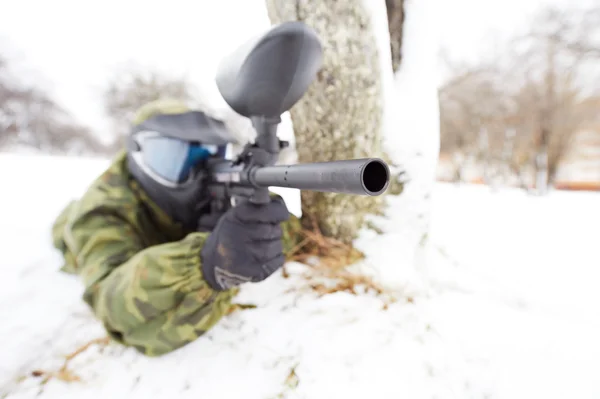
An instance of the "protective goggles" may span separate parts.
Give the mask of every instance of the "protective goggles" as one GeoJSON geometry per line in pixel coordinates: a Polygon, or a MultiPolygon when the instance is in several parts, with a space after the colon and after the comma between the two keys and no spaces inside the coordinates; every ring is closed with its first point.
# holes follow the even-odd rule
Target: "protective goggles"
{"type": "Polygon", "coordinates": [[[135,140],[139,147],[139,151],[133,154],[134,158],[143,169],[147,173],[156,180],[164,185],[168,186],[175,187],[184,182],[188,179],[193,168],[200,162],[214,156],[219,157],[225,157],[226,146],[209,145],[196,142],[191,142],[161,135],[155,132],[141,132],[136,135],[135,140]]]}

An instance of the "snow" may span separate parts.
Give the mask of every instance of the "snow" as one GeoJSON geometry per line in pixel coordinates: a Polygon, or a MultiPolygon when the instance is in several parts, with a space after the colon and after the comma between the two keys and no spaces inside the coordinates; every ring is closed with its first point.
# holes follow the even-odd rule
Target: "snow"
{"type": "MultiPolygon", "coordinates": [[[[363,232],[356,243],[368,256],[357,268],[377,276],[399,299],[386,307],[381,297],[340,293],[317,297],[303,276],[308,266],[289,264],[290,278],[277,274],[262,283],[245,286],[236,301],[258,305],[225,317],[212,331],[179,351],[152,360],[114,343],[104,348],[91,346],[68,365],[83,381],[68,383],[53,379],[42,385],[32,370],[59,370],[65,355],[105,333],[81,299],[82,287],[76,278],[58,272],[62,260],[50,244],[50,225],[67,201],[77,198],[108,163],[102,159],[74,159],[32,155],[0,155],[0,180],[3,184],[0,233],[2,246],[0,292],[0,398],[170,397],[253,398],[408,397],[412,398],[451,397],[499,398],[564,397],[592,398],[600,396],[600,343],[600,322],[596,238],[600,229],[597,194],[555,193],[537,198],[513,190],[493,193],[482,187],[433,185],[439,141],[436,62],[440,13],[433,0],[407,1],[402,70],[395,76],[382,65],[387,106],[384,129],[386,147],[411,179],[402,196],[390,199],[389,216],[375,220],[385,233],[363,232]]],[[[98,101],[101,84],[117,66],[131,61],[174,74],[186,74],[197,87],[200,106],[213,116],[224,119],[242,141],[254,135],[248,121],[233,112],[221,99],[213,79],[218,59],[248,37],[269,25],[262,0],[192,3],[178,0],[169,7],[145,7],[146,2],[106,2],[94,12],[95,18],[68,18],[68,23],[59,23],[57,14],[87,13],[78,2],[63,0],[51,4],[27,0],[11,5],[7,28],[24,48],[39,48],[41,30],[53,45],[29,54],[48,73],[60,100],[81,119],[105,130],[98,101]],[[144,6],[144,24],[134,17],[144,6]],[[160,25],[166,29],[147,29],[147,25],[160,25]],[[103,29],[110,17],[111,29],[103,29]]],[[[380,48],[386,48],[383,7],[370,7],[380,48]]],[[[279,136],[293,140],[292,123],[286,113],[279,136]]],[[[285,201],[294,213],[300,213],[299,195],[285,201]]],[[[282,162],[295,162],[293,151],[282,155],[282,162]]]]}
{"type": "MultiPolygon", "coordinates": [[[[114,342],[103,348],[94,345],[72,360],[69,367],[82,381],[67,383],[53,378],[43,386],[32,370],[59,370],[65,355],[93,339],[103,337],[105,333],[81,299],[82,287],[77,278],[58,272],[62,260],[50,243],[50,226],[58,211],[70,200],[78,197],[107,164],[104,160],[0,154],[0,177],[4,188],[0,213],[0,240],[2,244],[0,296],[0,398],[78,398],[95,397],[136,398],[160,397],[259,398],[401,398],[472,398],[596,398],[600,396],[600,325],[597,240],[600,230],[599,194],[553,192],[542,198],[511,190],[492,192],[485,187],[436,184],[433,193],[433,230],[431,234],[430,261],[422,273],[428,288],[415,290],[409,283],[395,294],[399,300],[384,309],[384,299],[368,294],[335,293],[319,297],[309,290],[302,274],[307,266],[289,263],[290,279],[277,274],[262,283],[244,286],[236,301],[258,306],[226,316],[214,329],[188,346],[159,358],[147,358],[114,342]]],[[[401,198],[390,198],[389,217],[378,221],[385,232],[382,236],[366,230],[355,244],[367,253],[367,263],[387,263],[389,267],[406,268],[393,250],[403,238],[401,198]]]]}
{"type": "Polygon", "coordinates": [[[406,1],[403,34],[402,60],[399,70],[394,74],[391,64],[390,41],[385,2],[367,1],[363,2],[374,25],[374,33],[380,54],[380,70],[384,102],[382,134],[383,138],[383,147],[393,162],[403,174],[402,179],[406,181],[403,194],[395,205],[404,209],[396,234],[403,236],[395,245],[398,262],[406,267],[385,267],[386,263],[374,264],[374,271],[388,287],[397,287],[409,281],[414,285],[423,285],[416,270],[426,266],[427,236],[430,224],[430,201],[439,153],[440,132],[439,127],[438,76],[439,24],[436,6],[437,0],[406,1]]]}

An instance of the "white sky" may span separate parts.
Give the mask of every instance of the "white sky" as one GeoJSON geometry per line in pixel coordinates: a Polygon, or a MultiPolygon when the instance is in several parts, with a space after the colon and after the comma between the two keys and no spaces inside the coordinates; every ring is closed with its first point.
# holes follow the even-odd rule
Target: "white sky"
{"type": "Polygon", "coordinates": [[[505,39],[517,32],[526,28],[532,14],[544,6],[555,5],[561,7],[586,7],[596,3],[600,0],[438,0],[438,8],[441,15],[440,20],[442,33],[440,40],[441,47],[445,49],[454,56],[466,59],[474,59],[482,52],[492,48],[496,39],[505,39]]]}
{"type": "MultiPolygon", "coordinates": [[[[178,74],[186,74],[196,83],[201,85],[212,73],[219,57],[236,43],[269,23],[262,6],[263,0],[171,0],[167,1],[131,0],[108,0],[93,2],[70,0],[0,0],[0,49],[8,50],[20,69],[26,69],[30,78],[42,84],[82,121],[102,129],[106,128],[99,101],[102,86],[114,71],[131,62],[178,74]]],[[[598,0],[437,0],[441,32],[440,45],[455,59],[476,59],[478,55],[490,49],[496,39],[506,37],[523,27],[531,13],[545,4],[584,5],[598,0]]]]}

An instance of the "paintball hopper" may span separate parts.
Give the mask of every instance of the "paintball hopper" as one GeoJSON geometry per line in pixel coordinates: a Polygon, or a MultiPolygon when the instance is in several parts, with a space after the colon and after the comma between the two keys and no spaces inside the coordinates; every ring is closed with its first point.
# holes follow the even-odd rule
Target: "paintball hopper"
{"type": "Polygon", "coordinates": [[[286,22],[270,28],[267,32],[250,39],[231,54],[223,58],[217,69],[216,80],[217,86],[225,102],[237,113],[248,118],[260,116],[268,118],[277,118],[292,107],[304,94],[316,76],[322,62],[322,47],[316,32],[302,22],[286,22]]]}
{"type": "Polygon", "coordinates": [[[381,195],[388,187],[390,174],[387,164],[379,158],[369,158],[289,165],[276,165],[280,151],[289,144],[277,137],[277,128],[281,120],[280,116],[300,100],[316,77],[323,61],[323,48],[315,31],[301,22],[287,22],[274,26],[262,34],[251,39],[220,61],[215,78],[218,90],[225,101],[235,112],[251,120],[257,134],[255,142],[249,142],[233,162],[225,160],[214,160],[209,166],[210,183],[208,187],[216,209],[227,207],[229,198],[251,201],[256,204],[263,204],[271,201],[269,189],[294,189],[374,196],[381,195]]]}

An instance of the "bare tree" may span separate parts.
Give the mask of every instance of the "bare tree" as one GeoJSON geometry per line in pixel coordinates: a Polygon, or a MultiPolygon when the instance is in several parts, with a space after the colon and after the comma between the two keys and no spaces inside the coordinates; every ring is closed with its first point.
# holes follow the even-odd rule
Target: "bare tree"
{"type": "Polygon", "coordinates": [[[594,48],[589,38],[600,33],[600,25],[590,24],[590,15],[596,18],[596,11],[585,13],[548,8],[542,11],[536,18],[529,33],[525,36],[517,39],[515,44],[519,50],[514,58],[515,62],[512,68],[515,73],[523,82],[523,86],[515,96],[516,107],[521,115],[521,135],[529,135],[531,143],[530,161],[533,165],[537,190],[542,193],[554,182],[559,165],[571,148],[575,136],[588,116],[581,112],[579,106],[584,95],[582,87],[577,85],[577,80],[585,70],[586,58],[590,50],[594,48]]]}
{"type": "Polygon", "coordinates": [[[24,96],[22,90],[17,88],[12,77],[10,76],[6,59],[0,55],[0,146],[6,145],[18,132],[16,122],[16,106],[24,96]]]}
{"type": "Polygon", "coordinates": [[[532,24],[527,34],[516,38],[502,56],[490,64],[482,61],[479,65],[457,68],[453,77],[440,89],[442,152],[455,154],[459,162],[464,162],[465,154],[477,160],[480,166],[494,165],[496,169],[511,173],[524,187],[527,183],[526,174],[530,173],[538,191],[542,193],[554,182],[559,165],[570,151],[577,133],[599,110],[591,111],[589,98],[595,95],[588,85],[581,85],[581,81],[590,81],[587,68],[590,62],[589,51],[576,50],[593,46],[589,38],[600,33],[600,25],[593,25],[588,22],[593,14],[566,12],[550,8],[542,11],[532,24]],[[477,145],[481,142],[485,134],[485,145],[477,145]],[[581,47],[576,47],[576,43],[582,43],[581,47]]]}
{"type": "Polygon", "coordinates": [[[134,114],[137,109],[146,103],[163,98],[172,98],[185,101],[192,100],[191,85],[183,78],[173,78],[154,71],[144,71],[132,69],[116,73],[106,86],[103,96],[104,109],[107,116],[112,120],[116,135],[115,148],[119,147],[121,137],[127,133],[134,114]]]}
{"type": "Polygon", "coordinates": [[[561,10],[556,8],[548,8],[538,15],[536,23],[540,24],[541,28],[535,28],[532,33],[539,39],[544,39],[551,37],[557,47],[562,48],[578,58],[585,58],[600,59],[600,5],[596,5],[588,9],[579,10],[577,9],[561,10]]]}
{"type": "Polygon", "coordinates": [[[388,24],[390,35],[390,41],[392,60],[392,66],[394,73],[399,69],[402,59],[403,28],[405,19],[404,0],[386,0],[386,5],[388,20],[388,24]]]}
{"type": "Polygon", "coordinates": [[[0,147],[7,147],[22,146],[38,150],[47,153],[104,154],[106,149],[91,133],[88,129],[80,124],[47,94],[39,89],[22,85],[18,81],[8,70],[8,63],[5,59],[0,57],[0,147]]]}
{"type": "Polygon", "coordinates": [[[454,76],[441,87],[439,91],[441,121],[440,125],[441,143],[441,152],[453,154],[456,173],[456,180],[462,180],[462,168],[470,161],[488,166],[501,157],[501,150],[504,137],[505,120],[510,108],[509,100],[502,84],[501,73],[493,65],[479,65],[474,67],[458,66],[454,76]]]}

